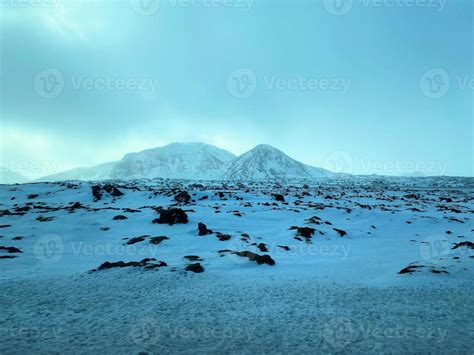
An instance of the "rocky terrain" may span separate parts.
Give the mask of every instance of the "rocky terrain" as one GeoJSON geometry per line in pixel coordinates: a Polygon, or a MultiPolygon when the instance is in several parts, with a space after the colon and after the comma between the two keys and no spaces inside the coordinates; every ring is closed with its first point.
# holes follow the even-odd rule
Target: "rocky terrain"
{"type": "Polygon", "coordinates": [[[314,352],[315,348],[333,352],[379,352],[388,349],[395,353],[407,351],[467,353],[473,349],[472,332],[473,328],[474,196],[471,179],[453,178],[360,178],[344,180],[337,179],[236,182],[169,180],[117,180],[89,182],[73,181],[0,186],[0,275],[3,315],[0,321],[0,352],[71,352],[114,351],[119,353],[204,352],[218,353],[267,352],[314,352]]]}

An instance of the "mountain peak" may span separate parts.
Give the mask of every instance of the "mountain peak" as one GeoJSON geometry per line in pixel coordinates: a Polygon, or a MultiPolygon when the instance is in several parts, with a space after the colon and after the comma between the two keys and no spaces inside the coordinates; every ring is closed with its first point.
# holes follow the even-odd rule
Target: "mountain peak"
{"type": "Polygon", "coordinates": [[[235,155],[223,149],[208,144],[196,142],[186,143],[175,142],[164,146],[145,150],[141,152],[128,154],[120,161],[115,165],[111,173],[112,178],[124,179],[143,178],[153,178],[157,177],[164,178],[193,179],[198,180],[212,179],[219,175],[221,168],[228,162],[235,158],[235,155]]]}
{"type": "Polygon", "coordinates": [[[174,143],[170,143],[162,147],[158,147],[158,148],[171,147],[199,147],[212,146],[210,145],[205,143],[199,142],[172,142],[174,143]]]}
{"type": "Polygon", "coordinates": [[[262,150],[275,151],[279,151],[280,153],[280,150],[270,145],[266,144],[260,144],[251,149],[251,151],[256,150],[262,150]]]}
{"type": "Polygon", "coordinates": [[[275,147],[265,144],[260,144],[249,151],[236,158],[226,165],[223,177],[224,179],[233,180],[275,179],[296,178],[326,177],[329,173],[323,169],[313,168],[297,161],[293,159],[275,147]]]}
{"type": "Polygon", "coordinates": [[[273,146],[266,144],[259,144],[247,152],[250,153],[257,153],[268,154],[277,155],[281,154],[282,155],[287,156],[284,152],[273,146]]]}
{"type": "Polygon", "coordinates": [[[303,178],[328,177],[331,173],[323,169],[306,165],[293,159],[280,150],[268,144],[260,144],[238,157],[228,151],[209,144],[198,142],[175,142],[163,146],[126,154],[120,161],[102,164],[94,167],[73,169],[53,176],[48,176],[41,179],[43,181],[76,180],[128,179],[155,178],[162,178],[200,180],[213,180],[217,179],[232,180],[303,178]]]}

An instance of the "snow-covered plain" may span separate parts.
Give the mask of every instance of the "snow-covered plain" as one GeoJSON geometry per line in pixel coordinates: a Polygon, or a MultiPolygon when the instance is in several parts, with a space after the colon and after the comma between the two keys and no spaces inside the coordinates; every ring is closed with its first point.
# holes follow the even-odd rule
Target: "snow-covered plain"
{"type": "Polygon", "coordinates": [[[0,353],[140,353],[314,353],[322,352],[429,353],[471,353],[474,349],[474,253],[470,242],[474,242],[474,197],[473,178],[355,178],[345,180],[319,180],[275,182],[197,182],[174,180],[137,180],[131,181],[42,183],[0,186],[0,275],[2,315],[0,319],[0,353]],[[163,210],[171,207],[183,209],[189,218],[187,223],[166,224],[152,223],[163,210]],[[105,262],[140,261],[146,258],[156,258],[142,265],[93,271],[105,262]],[[270,256],[275,265],[260,264],[236,253],[241,251],[270,256]],[[188,265],[198,263],[205,269],[200,274],[185,270],[188,265]],[[198,235],[198,222],[204,223],[213,233],[198,235]],[[164,261],[168,266],[146,268],[164,261]]]}

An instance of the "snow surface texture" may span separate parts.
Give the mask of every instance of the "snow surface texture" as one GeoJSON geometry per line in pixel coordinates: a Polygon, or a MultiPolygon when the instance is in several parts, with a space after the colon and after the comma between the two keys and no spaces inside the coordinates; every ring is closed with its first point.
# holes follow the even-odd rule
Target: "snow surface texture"
{"type": "Polygon", "coordinates": [[[334,175],[326,170],[309,166],[296,161],[277,149],[268,145],[259,145],[238,157],[227,151],[214,146],[202,143],[173,143],[162,147],[151,149],[136,153],[127,154],[118,162],[107,163],[92,167],[75,169],[41,178],[37,181],[91,180],[157,178],[166,178],[200,180],[246,180],[292,178],[312,178],[327,177],[334,175]]]}
{"type": "Polygon", "coordinates": [[[358,353],[472,353],[474,324],[472,315],[474,311],[473,230],[474,196],[471,179],[442,178],[438,179],[415,178],[385,179],[358,178],[349,180],[297,180],[278,184],[261,182],[226,184],[214,182],[196,183],[174,180],[153,180],[115,181],[111,184],[88,182],[43,183],[0,186],[0,278],[2,313],[0,320],[0,353],[140,353],[313,353],[317,352],[358,353]],[[151,257],[168,265],[151,269],[141,266],[106,269],[92,272],[105,262],[138,261],[151,257]],[[188,215],[188,222],[172,225],[154,223],[163,209],[180,207],[188,215]],[[276,263],[272,266],[257,263],[229,251],[269,255],[276,263]],[[197,273],[184,270],[191,263],[201,263],[205,272],[197,273]],[[199,221],[207,226],[207,233],[198,234],[199,221]]]}

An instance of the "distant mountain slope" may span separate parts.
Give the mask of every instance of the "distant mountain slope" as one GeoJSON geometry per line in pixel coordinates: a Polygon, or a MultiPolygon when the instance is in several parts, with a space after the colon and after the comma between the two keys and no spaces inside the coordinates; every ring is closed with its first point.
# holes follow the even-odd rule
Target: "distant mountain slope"
{"type": "Polygon", "coordinates": [[[90,167],[78,168],[73,169],[47,176],[37,179],[37,181],[51,181],[78,180],[82,180],[86,181],[93,180],[102,180],[109,179],[111,171],[114,166],[117,162],[109,162],[98,165],[90,167]]]}
{"type": "Polygon", "coordinates": [[[28,178],[8,168],[4,167],[0,167],[0,184],[4,184],[25,183],[31,180],[28,178]]]}
{"type": "Polygon", "coordinates": [[[141,152],[128,154],[113,167],[111,174],[112,178],[121,179],[146,178],[153,178],[158,177],[165,178],[188,179],[216,179],[220,174],[224,165],[234,159],[235,155],[227,151],[208,144],[200,143],[173,143],[162,147],[145,150],[141,152]]]}
{"type": "Polygon", "coordinates": [[[238,157],[227,151],[214,146],[202,143],[173,143],[165,146],[127,154],[120,161],[106,163],[91,167],[74,169],[37,179],[39,181],[87,180],[161,178],[200,180],[245,180],[299,178],[317,178],[333,176],[334,174],[324,169],[306,165],[291,158],[281,151],[271,146],[263,144],[259,145],[238,157]]]}
{"type": "Polygon", "coordinates": [[[326,177],[331,174],[329,171],[319,168],[312,167],[299,162],[291,158],[279,150],[269,145],[262,144],[257,146],[235,159],[225,166],[221,177],[226,180],[248,180],[263,179],[286,178],[303,178],[326,177]]]}

